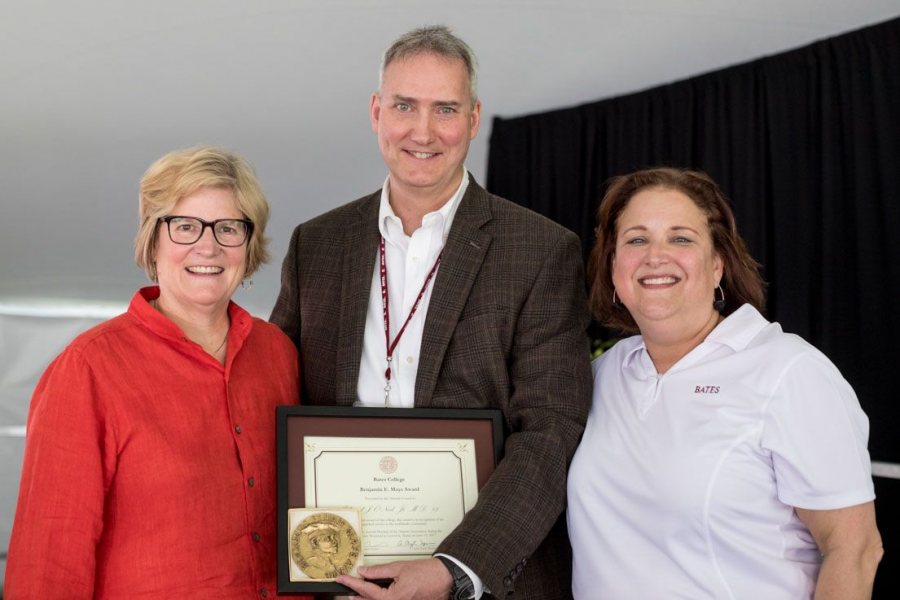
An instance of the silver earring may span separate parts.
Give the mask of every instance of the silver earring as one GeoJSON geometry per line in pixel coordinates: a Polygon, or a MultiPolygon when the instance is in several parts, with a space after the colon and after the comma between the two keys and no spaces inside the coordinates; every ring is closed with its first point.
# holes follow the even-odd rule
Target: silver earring
{"type": "Polygon", "coordinates": [[[724,312],[726,305],[725,296],[723,291],[721,285],[718,285],[717,288],[720,298],[714,300],[713,305],[714,308],[717,312],[722,313],[724,312]]]}
{"type": "Polygon", "coordinates": [[[617,303],[616,291],[614,287],[612,298],[612,302],[614,306],[618,304],[617,303]]]}
{"type": "Polygon", "coordinates": [[[253,280],[249,278],[247,278],[241,281],[241,287],[247,290],[251,289],[253,284],[253,280]]]}

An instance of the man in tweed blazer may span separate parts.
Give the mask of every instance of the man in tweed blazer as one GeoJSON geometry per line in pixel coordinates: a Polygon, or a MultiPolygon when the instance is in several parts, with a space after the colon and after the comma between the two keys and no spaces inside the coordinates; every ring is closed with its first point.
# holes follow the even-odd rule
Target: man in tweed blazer
{"type": "MultiPolygon", "coordinates": [[[[384,55],[380,88],[372,97],[371,118],[389,174],[384,188],[296,227],[283,266],[281,291],[271,318],[293,339],[301,354],[303,403],[346,406],[390,402],[397,395],[400,405],[436,408],[500,408],[508,435],[503,458],[461,524],[439,545],[435,558],[362,568],[364,578],[394,580],[387,590],[357,578],[338,578],[365,598],[549,598],[570,598],[571,559],[563,514],[568,465],[583,430],[592,386],[586,333],[587,317],[580,244],[576,235],[534,213],[484,191],[463,168],[468,145],[478,131],[481,107],[476,98],[474,60],[467,46],[442,26],[415,30],[399,38],[384,55]],[[397,304],[399,297],[412,307],[408,330],[402,333],[408,358],[387,362],[383,303],[397,304]],[[416,268],[415,243],[428,234],[426,265],[436,264],[433,280],[416,268]],[[408,288],[402,294],[380,282],[397,279],[408,288]],[[385,381],[387,364],[397,373],[385,381]],[[381,387],[387,383],[392,388],[388,399],[381,387]],[[404,283],[402,273],[419,273],[404,283]]],[[[408,313],[390,313],[389,338],[394,340],[408,313]]]]}

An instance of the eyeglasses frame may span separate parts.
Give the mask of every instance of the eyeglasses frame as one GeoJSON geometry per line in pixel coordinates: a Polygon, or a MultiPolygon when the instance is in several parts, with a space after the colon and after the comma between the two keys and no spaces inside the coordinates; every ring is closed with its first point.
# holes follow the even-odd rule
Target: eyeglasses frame
{"type": "Polygon", "coordinates": [[[198,217],[182,215],[169,215],[158,218],[158,223],[165,223],[170,241],[179,245],[193,245],[200,241],[207,227],[211,229],[215,242],[224,247],[240,247],[249,242],[253,234],[254,226],[252,221],[245,219],[225,218],[212,221],[207,221],[198,217]],[[200,234],[194,242],[179,242],[174,240],[171,233],[170,224],[173,219],[192,219],[201,223],[202,225],[200,234]],[[246,226],[246,235],[240,244],[234,245],[223,243],[217,238],[215,226],[220,222],[224,221],[241,222],[246,226]]]}

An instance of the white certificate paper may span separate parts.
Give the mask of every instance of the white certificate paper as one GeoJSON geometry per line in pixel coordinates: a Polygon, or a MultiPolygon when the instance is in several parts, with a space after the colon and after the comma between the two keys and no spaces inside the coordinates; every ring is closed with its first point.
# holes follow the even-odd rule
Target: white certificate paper
{"type": "Polygon", "coordinates": [[[465,513],[474,506],[478,494],[474,439],[364,438],[305,436],[304,442],[305,497],[308,507],[355,507],[362,514],[363,553],[367,564],[429,557],[440,543],[461,521],[465,513]]]}

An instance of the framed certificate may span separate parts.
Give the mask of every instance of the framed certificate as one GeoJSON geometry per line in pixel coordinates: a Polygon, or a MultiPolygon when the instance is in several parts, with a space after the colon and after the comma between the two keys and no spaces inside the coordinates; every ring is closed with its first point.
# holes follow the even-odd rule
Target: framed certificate
{"type": "Polygon", "coordinates": [[[503,446],[502,414],[499,410],[422,409],[301,406],[278,406],[277,415],[278,593],[346,594],[351,590],[330,580],[297,577],[298,548],[291,547],[301,536],[293,531],[289,513],[298,509],[321,511],[357,510],[361,518],[361,542],[360,565],[430,557],[440,542],[460,523],[465,513],[476,504],[479,489],[485,484],[499,461],[503,446]]]}

